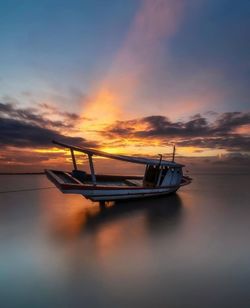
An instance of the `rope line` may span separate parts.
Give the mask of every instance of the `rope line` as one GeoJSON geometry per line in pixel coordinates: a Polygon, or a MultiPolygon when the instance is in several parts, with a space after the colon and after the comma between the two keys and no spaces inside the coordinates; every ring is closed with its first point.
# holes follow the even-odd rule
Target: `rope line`
{"type": "Polygon", "coordinates": [[[44,190],[49,189],[54,189],[57,187],[49,186],[51,187],[46,187],[36,188],[26,189],[12,190],[0,191],[0,194],[11,193],[19,192],[30,191],[44,190]]]}

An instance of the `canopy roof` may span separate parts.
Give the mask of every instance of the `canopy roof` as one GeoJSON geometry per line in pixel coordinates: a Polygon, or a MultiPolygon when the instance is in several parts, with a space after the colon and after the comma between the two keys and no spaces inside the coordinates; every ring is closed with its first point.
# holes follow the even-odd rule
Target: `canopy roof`
{"type": "Polygon", "coordinates": [[[159,165],[159,162],[161,166],[178,167],[183,167],[184,165],[169,161],[163,160],[161,160],[161,163],[159,159],[152,159],[140,157],[136,157],[121,155],[112,154],[104,152],[99,150],[83,147],[78,147],[63,143],[59,142],[53,140],[53,143],[61,146],[67,148],[72,149],[72,150],[84,153],[88,155],[94,155],[108,158],[113,159],[134,163],[148,165],[159,165]]]}

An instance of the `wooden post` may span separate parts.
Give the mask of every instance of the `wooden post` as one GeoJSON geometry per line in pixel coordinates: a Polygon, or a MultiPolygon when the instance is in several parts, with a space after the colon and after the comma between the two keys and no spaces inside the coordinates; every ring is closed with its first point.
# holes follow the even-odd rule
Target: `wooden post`
{"type": "Polygon", "coordinates": [[[160,166],[162,161],[162,157],[163,155],[162,154],[158,154],[160,157],[159,162],[159,166],[160,166]]]}
{"type": "Polygon", "coordinates": [[[176,151],[175,146],[174,144],[173,148],[172,161],[173,163],[175,159],[175,149],[176,151]]]}
{"type": "Polygon", "coordinates": [[[160,184],[162,173],[162,172],[163,171],[161,167],[159,174],[156,186],[158,187],[160,184]]]}
{"type": "MultiPolygon", "coordinates": [[[[143,177],[143,183],[144,183],[146,176],[147,175],[148,167],[149,167],[149,165],[146,165],[145,172],[143,177]]],[[[144,184],[143,185],[144,185],[144,184]]]]}
{"type": "Polygon", "coordinates": [[[71,147],[70,150],[72,158],[74,169],[75,170],[77,170],[77,166],[75,158],[73,149],[71,147]]]}
{"type": "Polygon", "coordinates": [[[158,175],[158,178],[156,182],[156,186],[158,187],[159,186],[162,174],[161,161],[162,163],[162,154],[158,154],[160,157],[159,162],[159,166],[157,167],[161,170],[160,171],[158,175]]]}
{"type": "Polygon", "coordinates": [[[96,185],[96,178],[94,168],[92,157],[92,154],[88,154],[89,162],[89,163],[91,174],[93,184],[96,185]]]}

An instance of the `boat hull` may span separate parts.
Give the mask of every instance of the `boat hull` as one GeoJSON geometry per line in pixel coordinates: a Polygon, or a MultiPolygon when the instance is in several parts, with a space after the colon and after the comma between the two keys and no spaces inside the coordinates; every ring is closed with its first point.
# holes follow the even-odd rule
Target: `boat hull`
{"type": "MultiPolygon", "coordinates": [[[[98,179],[107,180],[106,185],[101,184],[97,185],[83,183],[74,177],[69,173],[60,171],[50,170],[45,170],[46,174],[49,179],[57,186],[60,191],[66,194],[79,194],[93,201],[112,201],[130,199],[134,199],[154,197],[161,196],[176,192],[180,187],[186,185],[190,183],[191,179],[184,177],[179,185],[171,186],[152,187],[138,186],[127,186],[129,185],[121,186],[118,185],[119,181],[123,180],[125,183],[129,177],[119,176],[113,176],[103,175],[98,179]],[[113,184],[107,184],[111,179],[114,181],[113,184]]],[[[142,179],[142,178],[134,176],[130,176],[130,179],[142,179]]]]}
{"type": "Polygon", "coordinates": [[[121,190],[117,189],[113,190],[108,190],[108,191],[103,189],[91,190],[62,190],[63,193],[70,194],[80,194],[84,196],[84,197],[93,201],[112,201],[130,199],[134,199],[145,198],[161,196],[176,192],[179,187],[172,187],[174,188],[158,189],[140,189],[140,188],[132,190],[121,190]]]}

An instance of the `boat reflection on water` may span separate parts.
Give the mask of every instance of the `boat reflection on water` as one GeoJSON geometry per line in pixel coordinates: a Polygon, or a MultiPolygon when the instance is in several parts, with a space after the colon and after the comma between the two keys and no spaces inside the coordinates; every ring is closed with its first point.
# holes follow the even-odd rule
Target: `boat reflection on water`
{"type": "Polygon", "coordinates": [[[140,236],[146,232],[147,235],[163,230],[168,231],[172,230],[179,224],[182,214],[182,200],[176,193],[165,197],[140,200],[128,201],[107,202],[104,204],[94,203],[86,203],[84,198],[83,204],[62,206],[54,205],[54,209],[50,209],[46,210],[47,222],[49,222],[49,230],[52,231],[52,237],[56,236],[57,239],[65,240],[74,238],[80,240],[87,236],[93,236],[95,242],[97,234],[103,233],[102,239],[105,233],[111,242],[115,232],[115,238],[122,241],[125,236],[133,233],[133,235],[140,236]]]}
{"type": "Polygon", "coordinates": [[[84,228],[86,230],[93,230],[100,227],[104,223],[112,223],[112,221],[118,220],[124,217],[131,216],[139,214],[143,214],[146,219],[147,228],[153,232],[158,230],[162,228],[174,227],[178,222],[181,216],[181,212],[182,204],[181,199],[177,194],[173,194],[168,196],[143,200],[125,201],[119,201],[112,203],[100,203],[100,210],[94,215],[87,215],[84,228]]]}

